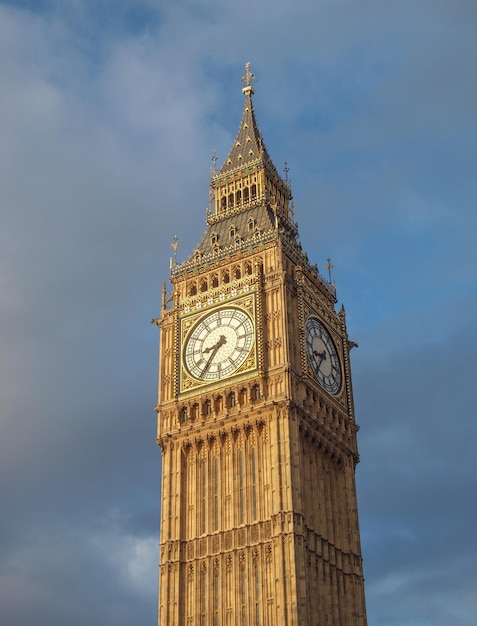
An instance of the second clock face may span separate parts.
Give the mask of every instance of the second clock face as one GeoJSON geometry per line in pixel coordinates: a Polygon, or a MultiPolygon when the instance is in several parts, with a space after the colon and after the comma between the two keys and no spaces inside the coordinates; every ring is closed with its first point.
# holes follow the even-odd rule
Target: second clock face
{"type": "Polygon", "coordinates": [[[207,315],[197,322],[186,339],[183,354],[184,364],[188,372],[195,378],[202,381],[215,381],[226,377],[232,374],[245,362],[251,351],[255,336],[253,322],[249,315],[241,309],[232,307],[217,310],[207,315]]]}
{"type": "Polygon", "coordinates": [[[341,387],[341,370],[339,357],[334,343],[330,335],[322,323],[316,317],[309,317],[306,321],[305,327],[306,345],[307,353],[310,364],[316,377],[325,390],[334,395],[338,393],[341,387]]]}

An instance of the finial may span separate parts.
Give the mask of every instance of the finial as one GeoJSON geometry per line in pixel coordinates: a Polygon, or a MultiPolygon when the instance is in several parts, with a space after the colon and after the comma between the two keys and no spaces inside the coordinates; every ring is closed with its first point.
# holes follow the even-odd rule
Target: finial
{"type": "Polygon", "coordinates": [[[250,68],[250,62],[245,63],[245,73],[241,80],[245,86],[241,89],[245,95],[251,95],[255,93],[252,86],[252,81],[256,81],[255,76],[251,73],[250,68]]]}
{"type": "Polygon", "coordinates": [[[335,266],[331,264],[331,258],[327,258],[327,263],[325,266],[328,271],[329,275],[329,282],[332,283],[332,278],[331,271],[334,267],[335,266]]]}
{"type": "Polygon", "coordinates": [[[285,172],[285,182],[288,188],[289,184],[288,173],[290,171],[288,165],[286,161],[285,160],[284,166],[285,166],[283,171],[285,172]]]}
{"type": "Polygon", "coordinates": [[[173,249],[173,266],[177,265],[177,250],[180,246],[177,235],[174,235],[173,242],[172,241],[171,246],[173,249]]]}
{"type": "Polygon", "coordinates": [[[216,173],[216,168],[217,158],[216,151],[217,150],[213,149],[213,153],[211,161],[212,161],[211,172],[211,173],[213,177],[216,173]]]}

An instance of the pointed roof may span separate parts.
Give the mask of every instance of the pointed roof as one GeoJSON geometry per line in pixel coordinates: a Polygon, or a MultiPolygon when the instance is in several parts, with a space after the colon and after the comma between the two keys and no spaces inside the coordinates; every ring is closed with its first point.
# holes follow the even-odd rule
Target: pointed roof
{"type": "Polygon", "coordinates": [[[271,167],[275,173],[276,169],[269,156],[258,126],[255,117],[252,99],[254,93],[252,82],[256,80],[254,75],[250,72],[250,64],[248,61],[245,66],[245,73],[241,80],[244,84],[242,90],[245,96],[244,108],[241,123],[234,143],[224,164],[220,170],[215,176],[219,177],[247,166],[260,162],[271,167]]]}
{"type": "MultiPolygon", "coordinates": [[[[246,63],[242,91],[245,97],[243,115],[235,141],[220,172],[215,170],[216,158],[214,154],[212,173],[210,200],[206,223],[208,227],[193,254],[184,262],[177,264],[175,254],[171,270],[172,279],[187,276],[188,271],[196,275],[203,271],[209,271],[212,264],[231,261],[238,253],[250,254],[257,249],[262,249],[269,243],[279,241],[296,263],[305,268],[313,275],[317,274],[324,288],[335,298],[334,284],[319,275],[317,267],[311,265],[299,242],[293,207],[289,204],[292,198],[288,177],[288,167],[285,165],[286,179],[282,179],[269,156],[256,121],[252,101],[254,77],[250,70],[250,63],[246,63]],[[262,175],[254,177],[262,181],[261,189],[255,190],[256,196],[249,195],[237,198],[234,193],[236,181],[242,179],[246,185],[250,184],[250,173],[263,173],[270,185],[264,184],[262,175]],[[225,205],[219,204],[219,200],[225,200],[225,205]]],[[[175,253],[177,244],[176,240],[173,245],[175,253]]]]}

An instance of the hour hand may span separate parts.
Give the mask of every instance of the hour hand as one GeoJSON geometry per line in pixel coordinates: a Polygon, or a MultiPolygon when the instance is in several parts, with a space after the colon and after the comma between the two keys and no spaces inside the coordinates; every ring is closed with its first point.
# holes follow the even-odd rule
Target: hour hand
{"type": "Polygon", "coordinates": [[[320,360],[319,361],[317,366],[318,368],[320,367],[323,360],[326,360],[326,351],[320,352],[322,353],[317,352],[317,350],[313,350],[313,354],[315,357],[319,357],[320,360]]]}
{"type": "Polygon", "coordinates": [[[217,342],[217,343],[203,350],[203,353],[208,353],[215,350],[219,348],[226,343],[226,337],[222,334],[217,342]]]}
{"type": "Polygon", "coordinates": [[[214,358],[221,346],[226,343],[226,337],[222,334],[217,342],[217,343],[203,351],[205,353],[211,353],[201,373],[201,377],[206,373],[210,366],[214,358]]]}

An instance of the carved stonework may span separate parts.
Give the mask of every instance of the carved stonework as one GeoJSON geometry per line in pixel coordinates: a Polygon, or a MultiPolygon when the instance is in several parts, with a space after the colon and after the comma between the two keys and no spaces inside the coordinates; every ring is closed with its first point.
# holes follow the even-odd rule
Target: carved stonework
{"type": "Polygon", "coordinates": [[[271,527],[271,523],[270,521],[266,521],[264,525],[264,536],[267,540],[268,539],[271,537],[272,528],[271,527]]]}

